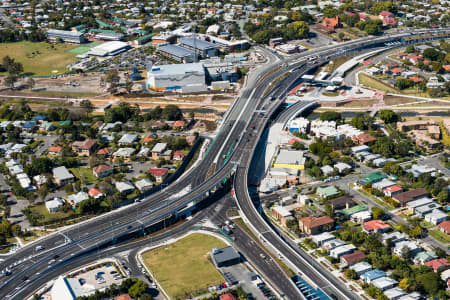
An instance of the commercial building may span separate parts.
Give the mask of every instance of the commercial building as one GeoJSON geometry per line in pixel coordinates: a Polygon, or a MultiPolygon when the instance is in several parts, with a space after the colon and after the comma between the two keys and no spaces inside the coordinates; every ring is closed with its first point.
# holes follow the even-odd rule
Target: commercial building
{"type": "Polygon", "coordinates": [[[52,287],[50,292],[51,296],[51,299],[55,299],[74,300],[79,297],[87,296],[95,292],[95,288],[87,284],[81,285],[79,278],[66,278],[61,276],[55,281],[52,287]]]}
{"type": "Polygon", "coordinates": [[[148,88],[159,91],[178,90],[188,87],[196,87],[200,90],[206,90],[206,80],[204,67],[202,63],[192,63],[188,64],[184,64],[166,65],[154,66],[147,71],[147,84],[148,88]]]}
{"type": "Polygon", "coordinates": [[[274,164],[274,168],[284,168],[289,169],[304,170],[304,164],[305,166],[306,159],[303,155],[303,151],[284,150],[280,150],[274,164]]]}
{"type": "Polygon", "coordinates": [[[219,48],[216,44],[206,41],[192,37],[185,37],[187,38],[183,38],[179,39],[179,44],[183,47],[193,51],[197,51],[197,55],[201,56],[203,58],[207,58],[214,57],[218,55],[218,48],[219,48]]]}
{"type": "Polygon", "coordinates": [[[54,29],[49,29],[47,32],[47,39],[50,41],[54,42],[58,39],[62,40],[63,42],[80,44],[85,42],[84,33],[75,31],[58,30],[54,29]]]}
{"type": "Polygon", "coordinates": [[[209,35],[207,37],[212,43],[217,45],[219,47],[224,51],[232,51],[236,49],[247,49],[250,45],[248,41],[246,40],[235,40],[231,41],[227,40],[217,37],[209,35]]]}
{"type": "Polygon", "coordinates": [[[240,255],[239,254],[232,246],[229,246],[224,248],[218,249],[217,248],[213,249],[212,254],[212,259],[216,266],[219,267],[229,266],[240,263],[241,259],[240,255]]]}
{"type": "Polygon", "coordinates": [[[174,43],[176,39],[176,35],[169,32],[161,32],[161,33],[157,35],[152,37],[152,44],[156,45],[161,44],[169,43],[174,43]]]}
{"type": "Polygon", "coordinates": [[[114,56],[126,51],[130,49],[131,47],[128,43],[119,41],[110,41],[112,42],[107,42],[97,46],[90,49],[87,55],[94,56],[104,57],[107,56],[114,56]]]}
{"type": "Polygon", "coordinates": [[[163,56],[181,63],[190,63],[194,62],[195,58],[195,52],[185,48],[172,44],[163,44],[157,47],[157,51],[163,56]]]}

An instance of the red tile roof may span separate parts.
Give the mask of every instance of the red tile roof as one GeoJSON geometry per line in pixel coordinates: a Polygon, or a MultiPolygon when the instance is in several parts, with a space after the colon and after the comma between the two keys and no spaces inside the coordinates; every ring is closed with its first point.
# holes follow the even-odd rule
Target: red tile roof
{"type": "Polygon", "coordinates": [[[228,294],[224,294],[220,296],[220,300],[236,300],[236,298],[230,293],[226,293],[228,294]]]}
{"type": "Polygon", "coordinates": [[[59,153],[62,151],[62,147],[60,146],[52,146],[54,147],[50,147],[48,150],[48,152],[59,153]]]}
{"type": "Polygon", "coordinates": [[[172,127],[177,128],[181,128],[185,126],[185,122],[181,120],[177,120],[179,121],[175,121],[172,125],[172,127]]]}
{"type": "Polygon", "coordinates": [[[388,11],[381,11],[379,14],[379,16],[384,17],[393,17],[393,13],[392,13],[388,11]]]}
{"type": "Polygon", "coordinates": [[[395,68],[394,68],[391,70],[393,74],[394,73],[398,73],[396,74],[403,72],[403,68],[397,67],[395,68]]]}
{"type": "Polygon", "coordinates": [[[177,150],[177,152],[176,150],[173,156],[175,158],[177,157],[184,158],[184,153],[181,151],[177,150]]]}
{"type": "Polygon", "coordinates": [[[97,152],[97,153],[101,155],[106,155],[111,154],[115,152],[114,149],[110,148],[103,148],[101,149],[97,152]]]}
{"type": "Polygon", "coordinates": [[[91,188],[88,193],[90,195],[88,196],[95,197],[102,194],[99,190],[95,188],[91,188]]]}
{"type": "Polygon", "coordinates": [[[168,170],[163,168],[151,168],[147,171],[157,177],[161,177],[165,175],[166,175],[168,170]]]}
{"type": "Polygon", "coordinates": [[[372,221],[368,221],[363,224],[363,228],[367,231],[373,231],[377,232],[379,230],[385,230],[391,227],[387,224],[386,224],[381,220],[370,220],[372,221]]]}
{"type": "Polygon", "coordinates": [[[79,141],[73,142],[72,146],[79,149],[88,150],[92,148],[96,143],[96,140],[90,139],[88,139],[84,141],[79,141]]]}
{"type": "Polygon", "coordinates": [[[450,71],[450,65],[444,65],[443,68],[445,71],[450,71]]]}
{"type": "Polygon", "coordinates": [[[93,168],[93,171],[98,174],[108,172],[112,170],[112,167],[108,165],[104,164],[100,164],[102,165],[99,165],[93,168]]]}
{"type": "Polygon", "coordinates": [[[309,228],[313,228],[325,225],[334,223],[334,220],[331,218],[327,216],[318,217],[318,218],[311,216],[310,216],[300,219],[304,226],[309,228]]]}
{"type": "Polygon", "coordinates": [[[366,255],[361,251],[356,251],[356,252],[342,256],[342,259],[346,261],[348,265],[362,260],[366,258],[366,255]]]}
{"type": "Polygon", "coordinates": [[[450,266],[450,264],[447,260],[447,259],[442,258],[440,259],[436,259],[426,262],[425,261],[425,266],[427,266],[433,269],[435,272],[443,266],[450,266]]]}
{"type": "Polygon", "coordinates": [[[114,299],[117,300],[134,300],[127,294],[123,294],[123,295],[118,296],[114,299]]]}
{"type": "Polygon", "coordinates": [[[438,226],[443,229],[448,233],[450,233],[450,221],[448,220],[441,222],[438,226]]]}
{"type": "Polygon", "coordinates": [[[296,142],[300,142],[300,140],[299,139],[291,138],[288,142],[288,144],[292,144],[291,145],[295,143],[296,142]]]}
{"type": "Polygon", "coordinates": [[[403,188],[399,185],[394,185],[389,187],[388,187],[383,190],[386,192],[388,192],[392,194],[393,193],[398,192],[403,190],[403,188]]]}

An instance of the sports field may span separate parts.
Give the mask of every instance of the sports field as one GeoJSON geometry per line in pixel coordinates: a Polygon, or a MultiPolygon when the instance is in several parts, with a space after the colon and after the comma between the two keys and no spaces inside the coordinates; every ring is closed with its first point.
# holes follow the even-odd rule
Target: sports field
{"type": "Polygon", "coordinates": [[[208,259],[208,252],[211,252],[213,248],[221,248],[226,246],[224,242],[211,236],[197,233],[194,233],[170,245],[146,252],[142,256],[145,264],[168,294],[171,299],[185,299],[185,295],[189,294],[196,291],[203,290],[210,286],[224,282],[223,278],[208,259]]]}
{"type": "Polygon", "coordinates": [[[9,43],[0,43],[0,61],[4,56],[8,55],[17,61],[22,63],[24,68],[24,72],[33,75],[51,75],[63,73],[67,71],[66,66],[76,61],[76,54],[68,52],[69,51],[79,46],[78,45],[64,44],[51,44],[44,42],[35,43],[27,41],[21,41],[23,42],[9,43]]]}
{"type": "Polygon", "coordinates": [[[103,43],[103,42],[98,41],[94,41],[89,43],[83,44],[68,51],[70,53],[78,55],[87,53],[90,49],[103,43]]]}

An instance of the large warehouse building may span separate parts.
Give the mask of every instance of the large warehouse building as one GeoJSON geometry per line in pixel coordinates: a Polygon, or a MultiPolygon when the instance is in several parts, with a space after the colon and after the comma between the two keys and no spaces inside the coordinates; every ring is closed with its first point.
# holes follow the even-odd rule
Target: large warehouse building
{"type": "Polygon", "coordinates": [[[178,62],[186,63],[190,63],[194,61],[195,53],[195,52],[177,45],[171,44],[165,44],[157,47],[157,51],[163,56],[167,57],[174,60],[178,62]]]}
{"type": "Polygon", "coordinates": [[[112,42],[107,42],[100,45],[92,48],[87,54],[91,56],[98,56],[102,57],[107,56],[114,56],[121,53],[126,51],[132,47],[128,44],[129,43],[118,41],[110,41],[112,42]]]}
{"type": "Polygon", "coordinates": [[[58,38],[62,41],[68,43],[74,43],[79,44],[85,42],[84,33],[75,31],[58,30],[54,29],[49,29],[47,32],[47,40],[55,42],[58,38]]]}
{"type": "Polygon", "coordinates": [[[218,56],[218,50],[219,46],[213,43],[192,37],[185,37],[187,38],[183,38],[179,39],[179,44],[183,47],[193,51],[196,50],[197,54],[199,55],[203,58],[208,58],[218,56]]]}
{"type": "Polygon", "coordinates": [[[176,90],[180,90],[184,92],[189,92],[202,91],[206,90],[205,79],[205,71],[202,63],[189,63],[187,64],[178,64],[154,66],[148,68],[147,73],[147,84],[148,88],[159,91],[176,90]]]}

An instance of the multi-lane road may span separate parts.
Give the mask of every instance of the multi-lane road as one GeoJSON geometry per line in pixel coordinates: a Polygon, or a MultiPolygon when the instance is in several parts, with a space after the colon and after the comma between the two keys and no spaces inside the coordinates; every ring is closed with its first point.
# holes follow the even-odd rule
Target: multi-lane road
{"type": "Polygon", "coordinates": [[[269,242],[292,263],[315,280],[324,283],[323,290],[344,299],[352,299],[353,295],[340,288],[339,282],[332,278],[318,266],[313,265],[281,237],[267,228],[266,222],[260,217],[248,196],[247,183],[247,172],[256,143],[270,116],[276,109],[277,101],[271,101],[271,95],[276,98],[286,92],[295,79],[316,64],[307,61],[323,62],[338,56],[347,55],[351,51],[360,51],[367,48],[377,47],[386,42],[397,40],[402,37],[443,32],[444,29],[427,29],[400,33],[375,38],[371,37],[318,49],[311,50],[284,61],[279,61],[270,53],[268,64],[253,71],[248,75],[246,88],[242,92],[224,119],[221,129],[201,162],[183,177],[160,192],[149,197],[143,201],[77,225],[47,237],[38,243],[46,248],[44,252],[35,253],[35,244],[23,248],[0,263],[0,269],[11,268],[12,275],[0,278],[0,299],[24,299],[29,293],[29,287],[44,277],[55,276],[69,269],[67,263],[85,255],[91,251],[112,243],[118,238],[128,236],[142,230],[146,226],[173,216],[178,211],[207,197],[213,189],[220,188],[225,178],[229,177],[236,170],[236,195],[243,211],[256,230],[265,236],[267,229],[269,242]],[[184,196],[173,197],[188,186],[193,190],[184,196]],[[48,265],[48,261],[58,255],[55,264],[48,265]],[[215,167],[215,173],[208,177],[211,166],[215,167]],[[28,280],[22,281],[25,275],[29,276],[28,280]],[[255,113],[255,111],[265,111],[267,113],[255,113]],[[286,72],[288,75],[279,80],[286,72]]]}

